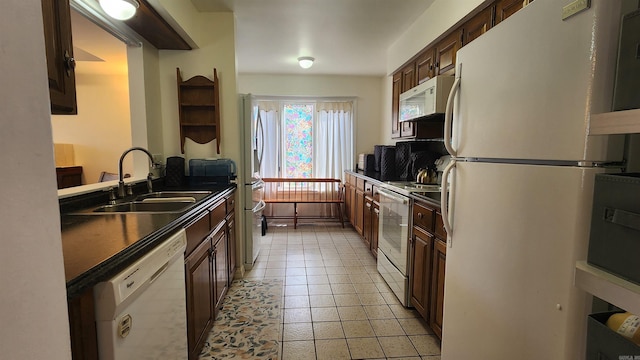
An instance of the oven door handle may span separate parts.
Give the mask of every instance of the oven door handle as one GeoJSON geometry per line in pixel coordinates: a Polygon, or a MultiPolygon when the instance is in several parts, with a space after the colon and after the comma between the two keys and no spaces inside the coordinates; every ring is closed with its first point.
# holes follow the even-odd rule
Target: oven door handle
{"type": "Polygon", "coordinates": [[[405,205],[409,203],[409,199],[406,197],[400,195],[396,195],[396,194],[381,188],[379,189],[378,190],[379,194],[392,199],[397,202],[401,203],[405,205]]]}

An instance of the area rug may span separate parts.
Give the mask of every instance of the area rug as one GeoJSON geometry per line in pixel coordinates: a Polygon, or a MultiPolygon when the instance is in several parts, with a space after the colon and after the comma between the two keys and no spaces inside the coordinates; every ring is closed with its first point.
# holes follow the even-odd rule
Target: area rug
{"type": "Polygon", "coordinates": [[[282,280],[275,279],[262,281],[238,280],[233,282],[224,301],[223,307],[217,316],[211,331],[200,355],[200,359],[280,359],[281,342],[282,336],[281,320],[283,285],[282,280]]]}

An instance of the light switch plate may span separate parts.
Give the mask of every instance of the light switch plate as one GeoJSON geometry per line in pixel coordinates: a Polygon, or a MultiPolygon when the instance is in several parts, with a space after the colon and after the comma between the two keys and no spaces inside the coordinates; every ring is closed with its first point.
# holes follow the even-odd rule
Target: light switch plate
{"type": "Polygon", "coordinates": [[[590,8],[591,4],[591,0],[576,0],[563,7],[562,12],[562,20],[565,20],[570,17],[586,9],[590,8]]]}

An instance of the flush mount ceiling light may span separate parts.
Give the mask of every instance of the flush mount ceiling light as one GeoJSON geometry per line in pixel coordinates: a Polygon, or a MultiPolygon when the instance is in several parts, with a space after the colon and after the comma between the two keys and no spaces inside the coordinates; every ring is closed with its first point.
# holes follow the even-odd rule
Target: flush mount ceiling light
{"type": "Polygon", "coordinates": [[[313,57],[305,56],[304,57],[300,57],[297,59],[299,64],[301,68],[306,69],[310,68],[312,66],[315,59],[313,57]]]}
{"type": "Polygon", "coordinates": [[[120,20],[125,20],[130,19],[134,15],[136,11],[140,4],[135,0],[99,0],[99,3],[102,8],[107,14],[115,19],[120,20]]]}

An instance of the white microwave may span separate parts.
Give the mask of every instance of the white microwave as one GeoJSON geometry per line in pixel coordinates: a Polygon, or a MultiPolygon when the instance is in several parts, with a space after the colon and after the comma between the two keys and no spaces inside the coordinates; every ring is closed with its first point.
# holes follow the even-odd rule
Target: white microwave
{"type": "Polygon", "coordinates": [[[401,94],[400,95],[399,110],[398,117],[400,122],[407,121],[412,121],[437,115],[442,115],[445,111],[447,99],[454,81],[454,76],[446,76],[442,75],[430,79],[401,94]]]}

